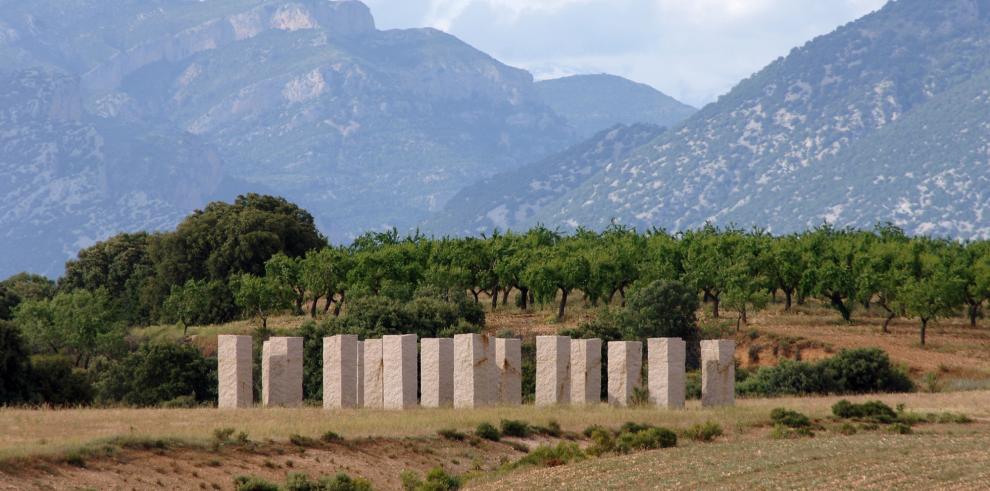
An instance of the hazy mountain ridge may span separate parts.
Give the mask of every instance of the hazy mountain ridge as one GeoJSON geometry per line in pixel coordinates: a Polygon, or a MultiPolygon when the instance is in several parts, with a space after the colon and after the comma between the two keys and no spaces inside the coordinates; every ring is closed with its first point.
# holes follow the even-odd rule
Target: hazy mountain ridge
{"type": "Polygon", "coordinates": [[[656,125],[636,124],[631,126],[619,125],[599,133],[593,137],[560,153],[526,166],[485,179],[463,189],[449,201],[445,208],[422,226],[425,231],[437,234],[471,235],[499,230],[520,230],[535,225],[533,218],[542,209],[579,186],[608,164],[626,158],[629,154],[663,133],[665,129],[656,125]]]}
{"type": "MultiPolygon", "coordinates": [[[[879,129],[898,123],[906,115],[990,66],[990,3],[986,0],[957,0],[935,3],[918,0],[897,0],[877,12],[812,41],[764,69],[652,144],[655,148],[607,168],[555,205],[548,206],[536,219],[552,224],[576,223],[603,228],[614,217],[629,225],[661,226],[676,230],[700,226],[707,221],[766,227],[778,232],[802,229],[817,216],[828,217],[831,209],[809,209],[823,190],[810,178],[827,172],[841,177],[853,171],[843,153],[857,142],[876,134],[879,129]],[[800,206],[804,219],[795,222],[787,215],[800,206]]],[[[940,228],[963,237],[978,226],[940,228]]],[[[865,217],[848,221],[839,215],[837,225],[864,225],[865,217]]],[[[896,218],[879,208],[870,222],[896,218]]],[[[924,231],[920,221],[902,222],[912,232],[924,231]]],[[[871,192],[868,186],[854,186],[865,195],[871,192]]],[[[907,186],[896,191],[905,195],[914,191],[907,186]]],[[[974,209],[986,206],[986,201],[973,204],[974,209]]]]}

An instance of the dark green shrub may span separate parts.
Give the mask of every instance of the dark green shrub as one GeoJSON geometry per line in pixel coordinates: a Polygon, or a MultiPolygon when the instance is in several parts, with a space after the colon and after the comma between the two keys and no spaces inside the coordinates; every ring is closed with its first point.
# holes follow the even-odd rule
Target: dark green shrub
{"type": "Polygon", "coordinates": [[[302,447],[308,447],[315,446],[317,442],[312,438],[307,437],[297,434],[291,434],[289,437],[289,441],[294,445],[302,447]]]}
{"type": "Polygon", "coordinates": [[[194,346],[170,343],[153,343],[144,345],[101,373],[97,385],[97,400],[107,403],[117,402],[135,406],[155,406],[182,396],[192,396],[197,402],[215,401],[217,384],[215,359],[206,359],[194,346]]]}
{"type": "Polygon", "coordinates": [[[238,476],[234,478],[234,488],[238,491],[279,491],[279,487],[275,484],[258,477],[250,476],[238,476]]]}
{"type": "Polygon", "coordinates": [[[290,473],[287,477],[285,488],[288,491],[371,491],[372,487],[369,481],[359,478],[352,478],[348,475],[344,473],[339,473],[332,477],[324,477],[318,480],[312,480],[306,474],[298,473],[290,473]]]}
{"type": "Polygon", "coordinates": [[[783,408],[776,408],[771,411],[770,417],[773,423],[782,425],[791,428],[806,428],[811,426],[811,420],[805,415],[796,411],[783,408]]]}
{"type": "Polygon", "coordinates": [[[439,436],[445,439],[455,441],[463,441],[467,436],[466,434],[457,430],[453,429],[442,429],[437,432],[439,436]]]}
{"type": "Polygon", "coordinates": [[[34,356],[31,362],[32,389],[31,402],[38,404],[47,404],[55,406],[69,406],[92,403],[93,398],[93,388],[85,372],[74,367],[74,363],[66,357],[57,355],[34,356]]]}
{"type": "Polygon", "coordinates": [[[717,422],[711,421],[706,422],[693,425],[685,431],[685,436],[695,441],[708,442],[712,441],[723,434],[723,429],[717,422]]]}
{"type": "Polygon", "coordinates": [[[835,382],[838,391],[842,393],[908,392],[915,389],[914,384],[905,373],[894,366],[885,352],[876,348],[862,349],[844,350],[837,355],[821,362],[827,377],[835,382]]]}
{"type": "Polygon", "coordinates": [[[845,400],[841,400],[832,406],[832,411],[835,416],[845,419],[860,419],[878,423],[886,424],[895,423],[898,419],[898,415],[891,407],[879,401],[870,401],[860,404],[855,404],[845,400]]]}
{"type": "Polygon", "coordinates": [[[335,443],[340,442],[345,439],[337,433],[333,431],[328,430],[322,434],[320,440],[326,443],[335,443]]]}
{"type": "Polygon", "coordinates": [[[523,421],[502,419],[500,423],[500,430],[502,435],[511,437],[524,438],[528,437],[532,432],[530,425],[523,421]]]}
{"type": "Polygon", "coordinates": [[[550,420],[546,426],[539,425],[535,425],[531,428],[537,433],[546,436],[557,438],[562,435],[562,430],[558,422],[554,420],[550,420]]]}
{"type": "Polygon", "coordinates": [[[492,441],[499,441],[501,436],[498,429],[489,423],[483,422],[477,426],[475,431],[475,435],[480,438],[492,441]]]}
{"type": "Polygon", "coordinates": [[[781,360],[779,365],[772,367],[763,367],[737,385],[737,393],[747,395],[771,396],[813,394],[824,394],[835,392],[837,388],[832,381],[827,378],[823,366],[816,364],[786,360],[781,360]]]}
{"type": "Polygon", "coordinates": [[[17,327],[13,323],[0,319],[0,406],[27,402],[30,397],[30,388],[34,383],[31,372],[31,362],[21,335],[17,327]]]}
{"type": "Polygon", "coordinates": [[[616,443],[613,434],[609,431],[600,427],[591,429],[591,433],[586,433],[593,443],[588,447],[587,452],[589,455],[598,456],[608,453],[614,452],[616,449],[616,443]]]}
{"type": "Polygon", "coordinates": [[[910,425],[902,422],[894,422],[890,427],[890,432],[897,434],[905,435],[914,433],[910,425]]]}
{"type": "Polygon", "coordinates": [[[595,424],[587,427],[581,433],[586,437],[590,438],[597,431],[608,431],[600,425],[595,424]]]}
{"type": "Polygon", "coordinates": [[[647,450],[674,447],[677,443],[677,437],[675,432],[665,428],[651,428],[635,433],[632,443],[635,449],[647,450]]]}
{"type": "Polygon", "coordinates": [[[441,468],[437,467],[429,471],[426,476],[425,480],[421,479],[414,471],[404,471],[400,477],[403,485],[403,489],[407,491],[457,491],[462,485],[462,481],[459,477],[449,474],[441,468]]]}

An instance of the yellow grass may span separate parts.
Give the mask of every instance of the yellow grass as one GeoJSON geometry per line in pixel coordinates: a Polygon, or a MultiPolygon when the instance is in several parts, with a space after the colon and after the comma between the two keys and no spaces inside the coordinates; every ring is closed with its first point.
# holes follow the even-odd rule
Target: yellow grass
{"type": "MultiPolygon", "coordinates": [[[[321,408],[225,410],[211,409],[76,409],[53,410],[0,409],[0,459],[62,453],[99,440],[117,437],[170,438],[191,441],[208,441],[216,428],[230,427],[247,432],[251,439],[285,441],[292,433],[316,438],[330,429],[347,438],[429,436],[444,428],[470,430],[483,421],[496,423],[501,419],[518,419],[541,425],[555,419],[567,431],[580,431],[593,424],[616,427],[627,421],[657,424],[680,430],[707,420],[716,420],[730,433],[740,433],[753,426],[766,424],[770,410],[776,407],[788,407],[816,417],[825,417],[838,397],[791,398],[739,400],[735,408],[703,409],[693,400],[686,410],[672,411],[649,408],[616,408],[607,406],[538,408],[530,405],[472,410],[437,409],[418,409],[399,412],[364,410],[327,411],[321,408]]],[[[847,399],[858,400],[877,398],[893,405],[903,402],[910,409],[918,411],[949,411],[962,413],[979,420],[990,420],[990,390],[933,394],[905,394],[853,397],[847,399]]]]}

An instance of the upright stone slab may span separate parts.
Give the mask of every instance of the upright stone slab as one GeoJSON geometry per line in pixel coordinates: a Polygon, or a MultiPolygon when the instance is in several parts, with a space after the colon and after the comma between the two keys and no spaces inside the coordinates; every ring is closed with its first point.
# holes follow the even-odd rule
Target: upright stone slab
{"type": "Polygon", "coordinates": [[[497,396],[497,371],[495,363],[495,349],[494,340],[487,335],[475,334],[461,334],[454,336],[453,344],[454,350],[453,376],[454,390],[453,404],[455,408],[473,408],[486,406],[494,403],[497,396]]]}
{"type": "Polygon", "coordinates": [[[454,340],[447,338],[426,338],[421,341],[421,406],[434,408],[453,405],[454,397],[454,340]]]}
{"type": "Polygon", "coordinates": [[[536,406],[545,406],[568,403],[570,398],[569,394],[570,384],[569,376],[570,366],[570,338],[565,336],[537,336],[536,340],[537,350],[536,386],[535,401],[536,406]]]}
{"type": "Polygon", "coordinates": [[[522,405],[521,340],[514,338],[510,339],[496,338],[495,343],[495,362],[498,378],[497,403],[503,405],[522,405]]]}
{"type": "Polygon", "coordinates": [[[686,379],[685,375],[686,357],[686,342],[679,338],[656,338],[647,340],[648,360],[648,386],[651,404],[668,408],[683,408],[685,403],[686,379]]]}
{"type": "Polygon", "coordinates": [[[357,407],[364,407],[364,341],[358,341],[356,348],[357,369],[356,378],[357,400],[357,407]]]}
{"type": "Polygon", "coordinates": [[[382,339],[369,339],[364,341],[363,346],[363,362],[364,376],[363,390],[364,394],[363,399],[363,407],[367,408],[378,409],[383,408],[383,360],[382,339]]]}
{"type": "Polygon", "coordinates": [[[251,336],[219,335],[218,340],[218,407],[222,409],[239,408],[250,408],[253,403],[253,393],[252,340],[251,336]]]}
{"type": "Polygon", "coordinates": [[[642,373],[642,343],[638,341],[614,341],[608,343],[608,402],[615,405],[626,406],[630,404],[634,389],[641,387],[642,373]]]}
{"type": "Polygon", "coordinates": [[[601,402],[601,366],[602,340],[598,339],[571,340],[570,359],[570,399],[571,403],[580,405],[589,404],[595,404],[601,402]]]}
{"type": "Polygon", "coordinates": [[[358,366],[358,339],[356,335],[337,335],[323,339],[323,408],[332,409],[353,408],[358,406],[357,380],[358,366]]]}
{"type": "Polygon", "coordinates": [[[418,374],[417,345],[417,336],[413,334],[407,335],[391,335],[383,337],[383,408],[395,410],[411,408],[417,406],[418,374]]]}
{"type": "Polygon", "coordinates": [[[735,346],[734,340],[710,340],[701,342],[702,388],[702,406],[725,406],[734,404],[735,384],[735,366],[734,362],[735,346]]]}
{"type": "Polygon", "coordinates": [[[263,343],[262,366],[262,401],[264,406],[279,406],[294,407],[302,405],[303,393],[303,337],[273,337],[263,343]]]}

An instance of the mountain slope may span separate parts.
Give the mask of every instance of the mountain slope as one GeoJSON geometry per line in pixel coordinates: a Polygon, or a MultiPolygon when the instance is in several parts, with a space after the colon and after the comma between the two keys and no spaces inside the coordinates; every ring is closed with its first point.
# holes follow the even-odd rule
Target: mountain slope
{"type": "Polygon", "coordinates": [[[601,132],[589,139],[562,152],[532,164],[482,180],[465,188],[452,198],[443,209],[423,225],[423,230],[439,235],[467,235],[490,232],[495,229],[505,230],[525,228],[534,225],[531,218],[547,204],[570,192],[610,163],[626,158],[630,153],[663,133],[665,128],[646,124],[638,124],[630,126],[620,125],[601,132]]]}
{"type": "MultiPolygon", "coordinates": [[[[575,191],[550,205],[536,218],[550,224],[579,223],[603,228],[613,216],[630,225],[655,225],[677,230],[699,226],[707,221],[768,227],[777,232],[796,230],[829,210],[810,208],[830,202],[816,198],[832,187],[854,187],[864,200],[871,191],[869,184],[883,169],[855,169],[842,156],[852,145],[877,133],[990,66],[990,0],[951,0],[934,3],[922,0],[899,0],[888,3],[883,9],[818,38],[767,67],[669,133],[652,142],[650,148],[604,170],[575,191]],[[838,181],[825,188],[814,178],[832,172],[838,181]],[[850,181],[852,171],[867,171],[867,183],[850,181]],[[806,218],[796,221],[789,216],[800,213],[806,218]]],[[[920,162],[910,162],[917,180],[930,178],[920,162]]],[[[969,226],[950,226],[940,230],[966,237],[969,226]]],[[[876,216],[857,218],[855,224],[887,218],[878,208],[876,216]]],[[[911,230],[924,230],[921,220],[907,220],[911,230]]],[[[841,214],[835,218],[838,225],[854,224],[841,214]]],[[[917,192],[908,186],[895,190],[903,194],[917,192]]],[[[904,141],[905,150],[914,142],[904,141]]],[[[849,203],[860,199],[846,196],[849,203]]]]}
{"type": "Polygon", "coordinates": [[[678,101],[647,85],[634,82],[618,76],[601,74],[597,75],[579,75],[537,82],[537,88],[543,101],[566,120],[583,138],[589,138],[598,132],[617,124],[648,123],[666,127],[674,126],[695,113],[696,109],[678,101]]]}
{"type": "Polygon", "coordinates": [[[192,209],[214,197],[225,197],[224,189],[232,185],[223,174],[221,161],[215,152],[196,137],[170,128],[138,124],[123,124],[89,116],[83,111],[78,78],[47,70],[33,69],[0,75],[0,127],[5,128],[0,134],[0,232],[3,252],[0,256],[0,275],[4,276],[29,268],[35,272],[54,275],[61,271],[65,261],[80,248],[123,230],[159,230],[173,226],[192,209]]]}

